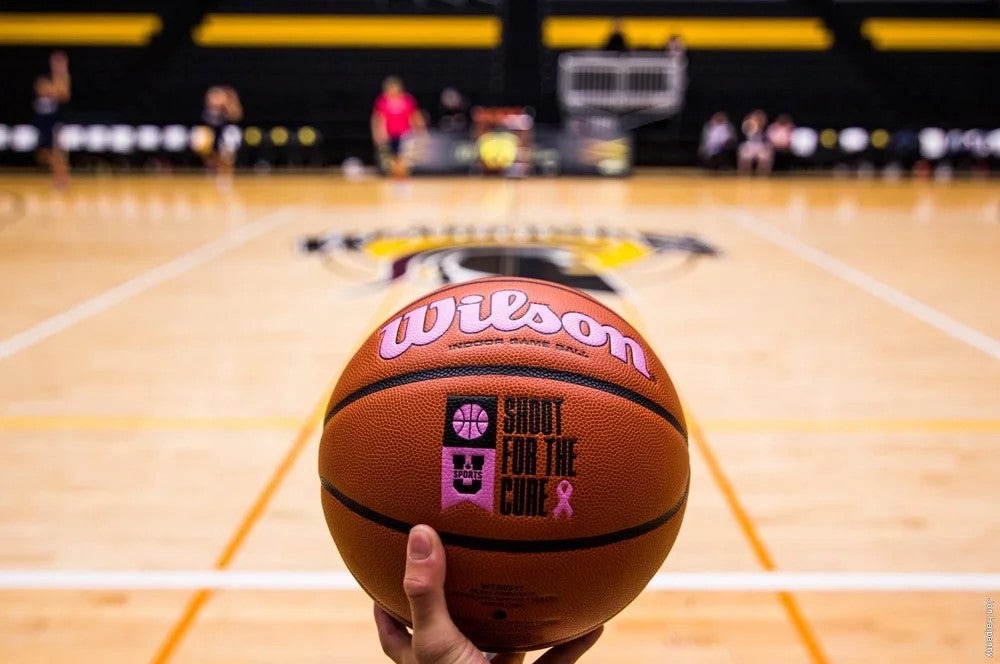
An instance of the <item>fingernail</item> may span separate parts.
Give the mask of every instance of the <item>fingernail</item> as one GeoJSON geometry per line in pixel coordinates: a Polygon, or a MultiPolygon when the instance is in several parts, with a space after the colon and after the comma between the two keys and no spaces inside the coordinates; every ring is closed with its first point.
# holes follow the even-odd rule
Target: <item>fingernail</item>
{"type": "Polygon", "coordinates": [[[423,560],[429,557],[431,553],[432,545],[430,538],[423,529],[415,528],[410,531],[407,550],[409,558],[413,560],[423,560]]]}

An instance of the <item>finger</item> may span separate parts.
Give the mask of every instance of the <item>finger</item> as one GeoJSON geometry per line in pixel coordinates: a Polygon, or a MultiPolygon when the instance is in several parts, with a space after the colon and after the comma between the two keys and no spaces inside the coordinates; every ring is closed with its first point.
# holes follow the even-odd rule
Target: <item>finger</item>
{"type": "Polygon", "coordinates": [[[445,554],[443,545],[435,531],[426,525],[417,525],[411,530],[407,546],[407,558],[403,584],[404,590],[409,600],[414,631],[426,632],[439,637],[452,636],[459,633],[449,616],[444,593],[444,585],[446,570],[445,554]]]}
{"type": "Polygon", "coordinates": [[[525,653],[499,653],[490,660],[491,664],[522,664],[525,657],[525,653]]]}
{"type": "Polygon", "coordinates": [[[603,625],[594,630],[574,640],[551,649],[535,662],[535,664],[571,664],[575,662],[594,645],[601,635],[603,631],[603,625]]]}
{"type": "Polygon", "coordinates": [[[381,645],[384,653],[397,664],[402,664],[405,654],[409,651],[411,644],[411,637],[405,627],[376,604],[374,608],[374,616],[381,645]]]}

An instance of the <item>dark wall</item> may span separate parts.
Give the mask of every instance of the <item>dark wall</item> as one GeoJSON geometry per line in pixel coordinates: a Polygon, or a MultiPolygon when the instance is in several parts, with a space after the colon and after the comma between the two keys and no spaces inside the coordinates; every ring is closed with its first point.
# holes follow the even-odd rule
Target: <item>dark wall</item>
{"type": "MultiPolygon", "coordinates": [[[[996,16],[994,3],[845,3],[797,0],[777,2],[656,2],[652,0],[516,0],[532,8],[513,13],[523,22],[507,32],[517,38],[495,50],[292,49],[201,48],[191,43],[190,30],[208,12],[254,11],[372,13],[494,13],[508,21],[512,13],[486,3],[471,2],[456,9],[450,3],[364,0],[246,0],[151,2],[107,0],[87,6],[94,11],[151,11],[164,16],[165,29],[145,48],[70,47],[75,97],[66,109],[66,119],[90,122],[198,122],[205,88],[220,83],[234,85],[243,96],[247,124],[316,125],[325,136],[329,160],[369,155],[368,114],[382,79],[389,74],[401,75],[422,106],[434,112],[442,86],[455,85],[477,103],[517,102],[509,94],[520,91],[528,102],[537,101],[540,122],[559,122],[556,94],[556,53],[522,43],[546,14],[647,15],[811,16],[821,18],[835,35],[834,47],[826,51],[690,51],[689,56],[689,94],[681,116],[639,129],[639,163],[684,163],[692,160],[702,122],[715,110],[725,110],[736,118],[757,106],[771,113],[790,112],[799,123],[822,127],[865,126],[895,128],[909,126],[1000,127],[1000,87],[994,83],[1000,70],[1000,53],[944,52],[891,53],[874,51],[858,32],[864,16],[911,13],[929,16],[996,16]]],[[[30,120],[32,79],[45,70],[48,48],[0,46],[0,70],[4,92],[0,97],[0,123],[30,120]]],[[[79,3],[56,0],[46,4],[45,11],[81,10],[79,3]]],[[[37,3],[9,0],[3,10],[38,10],[37,3]]]]}

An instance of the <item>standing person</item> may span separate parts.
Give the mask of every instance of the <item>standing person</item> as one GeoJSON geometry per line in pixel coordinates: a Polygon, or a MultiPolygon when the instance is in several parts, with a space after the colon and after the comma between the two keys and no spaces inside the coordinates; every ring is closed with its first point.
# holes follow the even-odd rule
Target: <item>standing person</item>
{"type": "Polygon", "coordinates": [[[624,35],[621,19],[617,17],[613,19],[611,31],[602,49],[603,51],[622,53],[629,50],[627,42],[624,35]]]}
{"type": "Polygon", "coordinates": [[[686,45],[682,38],[679,34],[672,34],[669,37],[664,50],[665,55],[670,58],[675,59],[681,66],[686,65],[686,56],[687,50],[686,45]]]}
{"type": "Polygon", "coordinates": [[[664,49],[664,55],[671,66],[670,81],[670,86],[678,91],[677,97],[678,101],[676,110],[669,121],[669,135],[672,142],[677,142],[681,133],[683,122],[684,101],[686,96],[687,78],[687,50],[686,45],[681,36],[675,33],[670,35],[664,49]]]}
{"type": "Polygon", "coordinates": [[[402,154],[402,141],[414,130],[423,131],[425,127],[423,117],[413,96],[406,92],[400,79],[390,75],[383,83],[383,92],[376,100],[371,117],[371,129],[373,141],[378,149],[381,156],[388,159],[390,173],[397,178],[402,178],[408,175],[409,166],[402,154]]]}
{"type": "Polygon", "coordinates": [[[235,164],[236,146],[227,143],[224,139],[224,129],[228,125],[240,122],[243,117],[243,109],[237,92],[230,86],[213,86],[206,91],[202,120],[213,132],[213,140],[211,150],[205,157],[205,165],[220,175],[231,175],[235,164]]]}
{"type": "Polygon", "coordinates": [[[34,85],[35,98],[33,104],[35,118],[34,123],[38,131],[37,157],[38,161],[48,167],[52,173],[54,186],[59,189],[66,187],[69,181],[69,165],[66,153],[58,144],[57,135],[60,105],[70,101],[71,91],[68,58],[63,51],[54,51],[50,57],[50,76],[41,76],[36,79],[34,85]]]}
{"type": "Polygon", "coordinates": [[[755,164],[758,173],[770,173],[773,162],[773,147],[769,142],[766,135],[767,121],[767,115],[761,110],[755,110],[748,114],[743,121],[741,128],[745,138],[744,142],[740,144],[738,152],[738,167],[741,172],[751,172],[755,164]]]}
{"type": "Polygon", "coordinates": [[[439,119],[438,126],[443,132],[464,133],[468,132],[468,102],[460,91],[450,86],[442,89],[439,105],[439,119]]]}

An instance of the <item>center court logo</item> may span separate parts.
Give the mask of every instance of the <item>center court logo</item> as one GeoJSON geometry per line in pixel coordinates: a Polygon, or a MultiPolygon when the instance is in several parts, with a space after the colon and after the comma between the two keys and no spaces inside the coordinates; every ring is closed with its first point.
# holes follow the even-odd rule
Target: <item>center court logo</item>
{"type": "Polygon", "coordinates": [[[446,404],[444,434],[442,445],[441,509],[446,509],[467,501],[488,512],[494,512],[494,482],[495,474],[497,398],[482,396],[449,396],[446,404]]]}
{"type": "MultiPolygon", "coordinates": [[[[660,285],[664,280],[684,276],[695,267],[698,258],[719,255],[719,249],[694,235],[671,235],[592,224],[572,226],[550,225],[544,211],[536,211],[537,219],[524,219],[524,225],[515,228],[506,224],[458,223],[448,220],[437,226],[420,225],[403,228],[377,228],[356,232],[333,231],[327,234],[302,238],[299,245],[302,251],[323,256],[323,264],[336,273],[340,280],[357,271],[356,256],[364,257],[381,265],[376,284],[383,285],[411,276],[434,272],[445,283],[459,283],[480,277],[499,275],[531,277],[556,282],[573,288],[610,293],[618,292],[617,281],[608,273],[648,263],[640,273],[633,270],[630,280],[634,283],[644,279],[660,285]]],[[[358,274],[356,283],[365,283],[367,278],[358,274]]]]}

